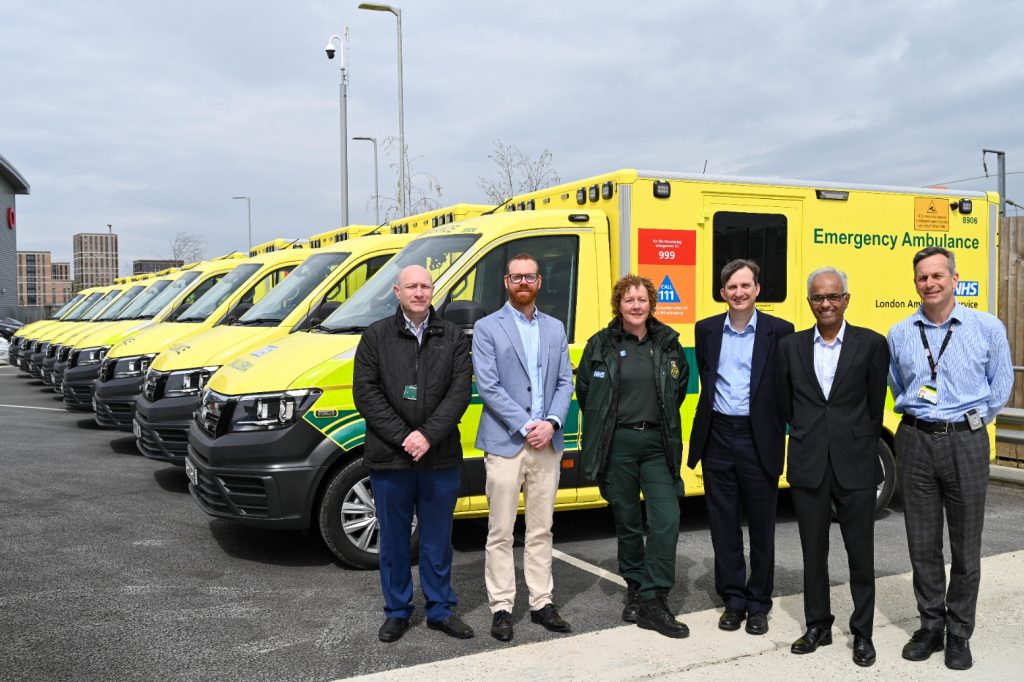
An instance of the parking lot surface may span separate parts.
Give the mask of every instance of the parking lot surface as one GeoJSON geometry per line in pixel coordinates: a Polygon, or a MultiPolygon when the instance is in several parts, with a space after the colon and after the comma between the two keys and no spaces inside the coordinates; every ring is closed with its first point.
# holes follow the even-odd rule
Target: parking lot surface
{"type": "MultiPolygon", "coordinates": [[[[585,658],[589,641],[596,661],[608,632],[627,641],[639,631],[620,626],[622,588],[616,576],[614,527],[607,509],[555,515],[555,599],[574,628],[570,636],[552,634],[529,622],[525,587],[520,581],[513,642],[502,645],[491,638],[483,577],[484,519],[455,523],[453,577],[462,617],[477,630],[477,638],[458,642],[425,627],[421,609],[414,617],[415,626],[399,643],[386,645],[376,639],[383,608],[377,573],[342,569],[316,534],[260,531],[205,516],[190,498],[183,469],[158,464],[138,455],[130,435],[98,429],[89,413],[65,412],[53,391],[7,367],[0,367],[0,630],[0,679],[127,679],[328,680],[465,659],[489,669],[520,647],[557,672],[559,644],[585,658]]],[[[714,607],[712,553],[702,499],[684,500],[677,563],[677,584],[668,601],[692,628],[691,647],[698,647],[702,630],[714,628],[709,615],[714,607]]],[[[799,599],[802,576],[796,524],[787,494],[781,494],[777,536],[776,594],[780,597],[768,642],[787,643],[801,634],[799,599]]],[[[990,485],[983,551],[995,571],[1019,566],[1000,557],[1024,550],[1024,489],[990,485]]],[[[876,573],[907,598],[909,564],[899,503],[876,523],[876,573]]],[[[838,528],[833,529],[831,560],[838,629],[849,616],[845,560],[838,528]]],[[[980,612],[977,639],[984,636],[988,614],[980,612]]],[[[886,611],[880,586],[879,610],[891,620],[895,615],[886,611]]],[[[651,673],[656,676],[678,674],[674,668],[651,673]]],[[[999,584],[983,576],[983,589],[999,584]]]]}

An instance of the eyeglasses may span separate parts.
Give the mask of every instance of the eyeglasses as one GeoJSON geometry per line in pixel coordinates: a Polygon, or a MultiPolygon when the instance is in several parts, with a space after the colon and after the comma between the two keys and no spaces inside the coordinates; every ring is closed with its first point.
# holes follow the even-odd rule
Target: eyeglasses
{"type": "Polygon", "coordinates": [[[814,305],[819,305],[825,302],[826,300],[831,303],[837,303],[843,300],[848,294],[846,293],[830,293],[828,294],[821,294],[809,296],[808,301],[814,305]]]}
{"type": "Polygon", "coordinates": [[[537,282],[539,278],[539,274],[520,274],[507,274],[506,277],[514,284],[519,284],[524,281],[529,284],[533,284],[537,282]]]}

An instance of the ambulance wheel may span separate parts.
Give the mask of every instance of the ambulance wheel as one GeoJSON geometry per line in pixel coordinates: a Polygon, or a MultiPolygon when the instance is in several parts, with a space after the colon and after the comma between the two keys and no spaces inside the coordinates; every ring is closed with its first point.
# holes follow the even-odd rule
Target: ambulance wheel
{"type": "MultiPolygon", "coordinates": [[[[876,488],[875,518],[879,518],[893,498],[897,483],[897,476],[895,458],[892,449],[883,439],[879,439],[877,447],[879,460],[883,471],[883,480],[876,488]]],[[[833,520],[839,519],[833,502],[831,506],[833,520]]]]}
{"type": "MultiPolygon", "coordinates": [[[[320,533],[328,547],[337,558],[351,568],[364,569],[378,569],[380,534],[372,486],[368,470],[360,459],[354,459],[330,474],[324,490],[318,512],[320,533]]],[[[418,526],[414,515],[412,526],[412,559],[415,563],[418,548],[418,526]]]]}
{"type": "Polygon", "coordinates": [[[884,439],[879,439],[877,447],[879,460],[883,470],[883,480],[877,487],[875,513],[877,519],[887,507],[892,499],[897,486],[897,471],[894,453],[892,449],[884,439]]]}

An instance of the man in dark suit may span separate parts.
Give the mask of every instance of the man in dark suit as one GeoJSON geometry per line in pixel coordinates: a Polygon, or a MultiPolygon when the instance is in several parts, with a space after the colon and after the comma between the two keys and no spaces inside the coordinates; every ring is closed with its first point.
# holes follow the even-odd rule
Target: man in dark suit
{"type": "Polygon", "coordinates": [[[847,324],[844,318],[850,297],[846,274],[829,266],[812,272],[808,279],[808,300],[817,326],[796,333],[780,341],[777,362],[778,398],[790,425],[787,477],[798,522],[804,563],[804,603],[807,632],[790,647],[794,654],[807,654],[832,643],[831,626],[835,619],[831,611],[828,566],[829,535],[834,503],[847,553],[854,609],[849,622],[854,639],[853,660],[858,666],[870,666],[877,660],[872,638],[874,602],[874,515],[877,485],[884,479],[876,448],[883,424],[889,353],[885,338],[872,330],[847,324]]]}
{"type": "Polygon", "coordinates": [[[775,386],[775,358],[778,341],[794,331],[791,323],[756,310],[755,301],[760,292],[758,264],[738,258],[725,265],[721,274],[721,295],[730,308],[726,313],[701,320],[695,324],[695,348],[701,388],[689,444],[688,467],[693,468],[701,462],[715,561],[715,589],[726,606],[718,625],[723,630],[737,630],[745,617],[747,633],[761,636],[768,631],[768,613],[771,608],[774,577],[774,539],[778,479],[784,469],[785,425],[777,401],[775,386]],[[748,520],[750,543],[750,571],[747,575],[741,526],[744,510],[748,520]]]}

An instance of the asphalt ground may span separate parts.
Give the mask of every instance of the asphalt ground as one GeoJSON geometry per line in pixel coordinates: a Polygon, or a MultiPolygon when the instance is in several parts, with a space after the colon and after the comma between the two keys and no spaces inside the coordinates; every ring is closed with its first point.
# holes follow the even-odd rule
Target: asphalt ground
{"type": "MultiPolygon", "coordinates": [[[[65,412],[54,392],[8,367],[0,367],[0,638],[0,679],[129,679],[330,680],[515,649],[558,651],[558,639],[572,638],[576,646],[603,631],[623,632],[619,618],[623,590],[616,575],[614,527],[608,510],[560,513],[555,521],[555,600],[573,627],[573,635],[555,635],[529,622],[525,587],[520,580],[513,642],[504,645],[489,637],[490,618],[483,581],[484,519],[455,523],[453,581],[461,601],[457,611],[477,631],[477,638],[458,642],[425,627],[421,609],[414,615],[414,626],[398,644],[382,644],[375,637],[383,616],[377,573],[342,569],[315,533],[258,531],[204,515],[188,494],[183,469],[155,463],[137,454],[132,437],[96,428],[90,413],[65,412]]],[[[683,500],[676,583],[669,603],[693,629],[695,643],[717,603],[714,593],[712,554],[703,500],[683,500]]],[[[798,603],[802,574],[796,523],[787,493],[780,494],[776,549],[776,593],[780,600],[770,636],[787,643],[801,634],[798,603]]],[[[1024,550],[1024,489],[993,483],[989,490],[983,552],[988,558],[1024,550]]],[[[899,503],[876,523],[876,573],[911,589],[902,575],[910,570],[899,503]]],[[[838,527],[832,528],[831,577],[837,587],[848,580],[838,527]]],[[[837,627],[844,627],[851,608],[847,598],[836,597],[837,627]]],[[[979,613],[979,637],[984,632],[986,613],[979,613]]],[[[550,667],[560,663],[548,653],[550,667]]]]}

